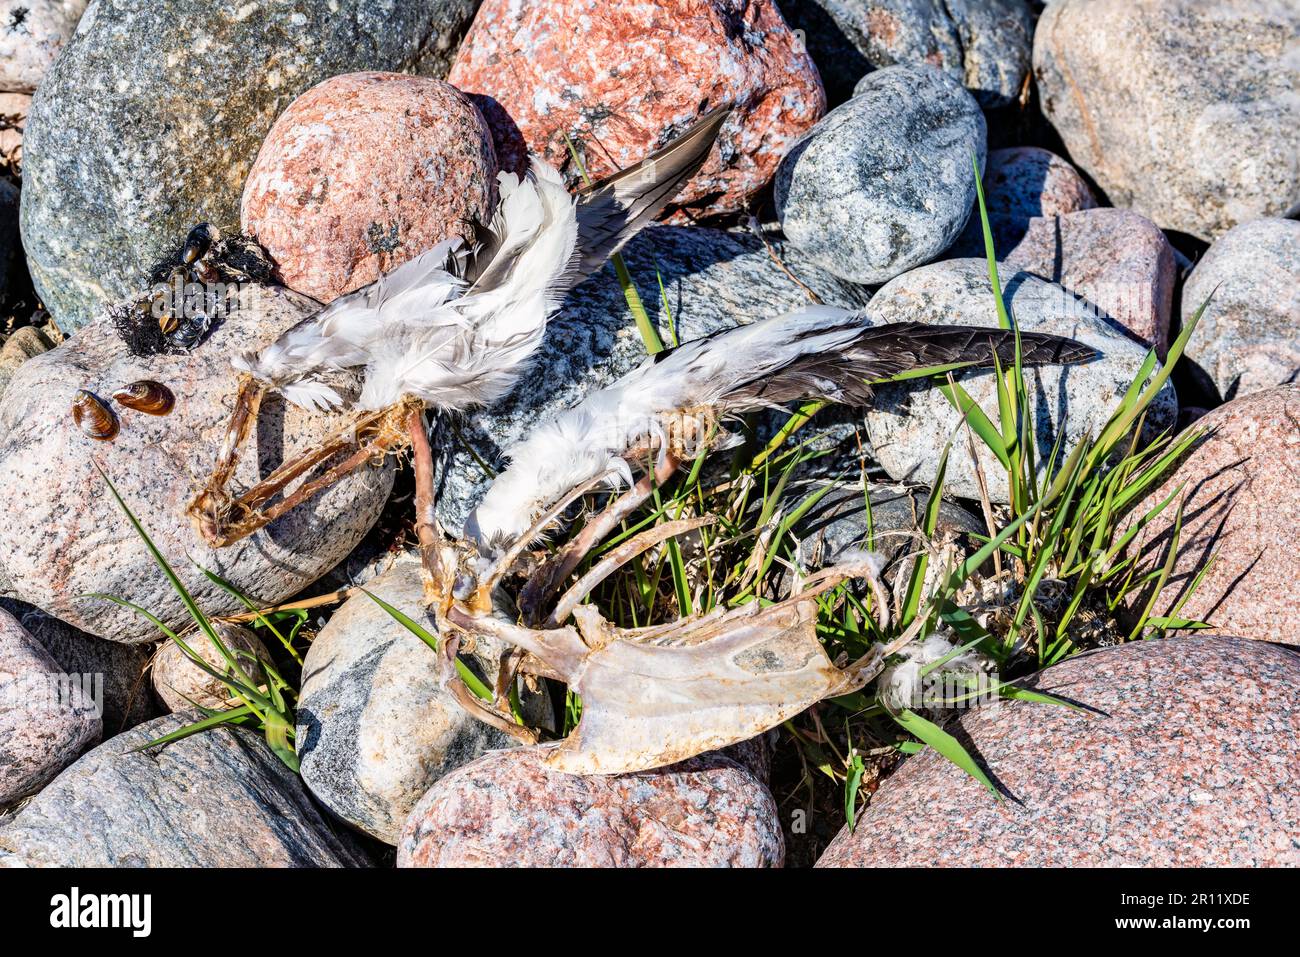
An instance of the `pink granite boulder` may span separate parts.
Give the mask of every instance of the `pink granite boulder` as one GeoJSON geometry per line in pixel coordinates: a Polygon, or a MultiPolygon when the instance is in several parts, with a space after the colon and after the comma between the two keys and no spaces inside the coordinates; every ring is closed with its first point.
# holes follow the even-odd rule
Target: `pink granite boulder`
{"type": "Polygon", "coordinates": [[[338,75],[319,84],[296,99],[277,120],[262,145],[245,185],[241,206],[241,226],[270,252],[286,286],[325,302],[367,284],[453,234],[471,238],[470,222],[487,222],[495,205],[496,160],[486,123],[476,107],[460,91],[437,79],[379,72],[338,75]]]}
{"type": "Polygon", "coordinates": [[[481,7],[447,79],[457,87],[490,100],[485,109],[497,138],[502,168],[515,168],[522,142],[578,182],[565,137],[572,139],[589,173],[598,177],[632,164],[673,137],[707,109],[730,104],[735,108],[703,168],[677,198],[679,206],[695,214],[736,211],[771,178],[781,158],[825,111],[825,97],[815,66],[771,0],[681,0],[672,4],[609,4],[595,0],[552,0],[527,4],[488,0],[481,7]]]}
{"type": "MultiPolygon", "coordinates": [[[[1096,207],[1097,203],[1084,179],[1069,163],[1047,150],[1036,147],[1017,147],[994,150],[989,153],[983,179],[983,188],[996,254],[1002,256],[1023,238],[1034,218],[1056,216],[1096,207]]],[[[985,250],[980,217],[976,208],[949,254],[957,257],[984,256],[985,250]]]]}
{"type": "Polygon", "coordinates": [[[1030,220],[1022,239],[1002,257],[1008,267],[1052,280],[1086,301],[1099,315],[1113,319],[1145,345],[1154,345],[1162,359],[1168,347],[1172,299],[1176,276],[1174,252],[1162,230],[1145,217],[1125,209],[1097,208],[1030,220]]]}
{"type": "Polygon", "coordinates": [[[71,37],[88,4],[88,0],[0,0],[0,92],[32,93],[56,57],[71,37]]]}
{"type": "Polygon", "coordinates": [[[102,729],[101,713],[96,708],[93,676],[86,676],[90,684],[83,684],[80,676],[64,676],[55,661],[12,615],[0,609],[0,808],[38,790],[100,738],[102,729]]]}
{"type": "Polygon", "coordinates": [[[1198,636],[1109,647],[1071,659],[1040,674],[1031,685],[1083,705],[1087,711],[1040,703],[1004,701],[966,713],[955,730],[1009,798],[998,802],[978,782],[930,749],[910,759],[880,787],[852,833],[844,828],[819,861],[821,867],[965,866],[1032,866],[1243,867],[1300,865],[1300,703],[1293,691],[1300,680],[1300,657],[1292,649],[1230,637],[1198,636]]]}
{"type": "MultiPolygon", "coordinates": [[[[1218,631],[1249,638],[1300,645],[1300,616],[1294,592],[1300,577],[1300,386],[1289,385],[1256,392],[1223,405],[1197,420],[1194,427],[1206,434],[1164,483],[1134,508],[1127,522],[1132,523],[1182,485],[1183,521],[1173,573],[1153,607],[1155,615],[1166,613],[1212,556],[1215,562],[1179,613],[1182,617],[1208,621],[1218,631]]],[[[1140,562],[1138,576],[1161,565],[1167,556],[1178,498],[1134,539],[1140,562]]],[[[1148,596],[1146,592],[1133,595],[1126,613],[1138,615],[1148,596]]]]}
{"type": "Polygon", "coordinates": [[[542,762],[542,748],[491,752],[442,778],[419,802],[405,824],[398,848],[398,867],[481,866],[612,867],[722,866],[745,867],[781,866],[785,848],[775,804],[766,787],[749,769],[718,753],[704,755],[664,769],[620,776],[578,776],[549,770],[542,762]]]}

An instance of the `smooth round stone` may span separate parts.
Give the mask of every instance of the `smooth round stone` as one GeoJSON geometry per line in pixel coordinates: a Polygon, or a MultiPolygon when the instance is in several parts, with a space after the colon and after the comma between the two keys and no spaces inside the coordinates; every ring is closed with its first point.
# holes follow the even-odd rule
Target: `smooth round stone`
{"type": "Polygon", "coordinates": [[[984,168],[986,125],[975,99],[956,81],[935,67],[897,67],[872,72],[862,81],[854,98],[832,111],[788,153],[777,172],[775,197],[778,216],[789,242],[830,273],[856,283],[879,284],[936,257],[951,245],[965,224],[976,197],[973,162],[984,168]]]}
{"type": "Polygon", "coordinates": [[[0,610],[0,807],[37,792],[61,770],[101,738],[102,722],[96,703],[93,682],[83,683],[79,678],[65,680],[56,662],[10,613],[0,610]]]}
{"type": "Polygon", "coordinates": [[[1300,221],[1266,217],[1238,225],[1218,239],[1205,254],[1186,281],[1182,295],[1182,319],[1185,327],[1201,304],[1211,300],[1187,346],[1187,354],[1210,374],[1223,396],[1232,398],[1296,380],[1300,372],[1300,221]]]}
{"type": "MultiPolygon", "coordinates": [[[[435,652],[386,613],[369,595],[359,594],[344,602],[314,639],[305,661],[298,710],[297,750],[304,782],[318,800],[345,821],[388,844],[397,845],[404,821],[423,795],[440,778],[490,750],[511,747],[518,741],[467,714],[441,685],[435,652]]],[[[366,589],[436,632],[436,627],[425,611],[419,560],[409,555],[398,559],[391,569],[366,585],[366,589]]],[[[501,649],[480,640],[473,654],[462,656],[490,688],[494,686],[501,649]]],[[[523,692],[521,703],[526,718],[535,726],[553,725],[547,694],[523,692]]]]}
{"type": "MultiPolygon", "coordinates": [[[[1204,435],[1163,482],[1129,513],[1127,527],[1181,487],[1171,504],[1138,534],[1132,545],[1140,557],[1135,579],[1162,566],[1167,556],[1178,503],[1183,504],[1183,518],[1173,570],[1153,608],[1153,615],[1166,615],[1213,555],[1213,565],[1178,613],[1181,618],[1207,620],[1216,630],[1248,638],[1298,645],[1295,587],[1300,578],[1300,406],[1300,386],[1287,384],[1242,396],[1200,417],[1192,426],[1204,435]]],[[[1139,614],[1150,594],[1149,588],[1131,594],[1126,605],[1130,618],[1139,614]]]]}
{"type": "MultiPolygon", "coordinates": [[[[317,303],[281,287],[248,284],[240,304],[199,346],[184,355],[133,356],[106,313],[61,345],[22,364],[11,378],[0,413],[0,484],[9,491],[0,510],[0,578],[6,594],[35,605],[85,632],[110,640],[134,643],[158,640],[158,630],[142,616],[106,600],[82,597],[99,592],[136,602],[173,627],[189,620],[185,607],[110,494],[97,466],[107,474],[200,606],[213,617],[246,610],[238,600],[203,575],[198,566],[217,573],[261,605],[273,605],[295,595],[347,555],[376,520],[392,486],[393,464],[367,465],[247,538],[219,550],[202,541],[185,510],[197,490],[209,477],[228,427],[236,381],[231,355],[263,347],[318,308],[317,303]],[[143,379],[160,381],[176,396],[170,415],[154,416],[116,407],[120,432],[110,441],[95,440],[77,428],[70,411],[74,394],[82,388],[104,398],[128,383],[143,379]]],[[[348,419],[345,415],[311,413],[268,396],[236,468],[231,486],[249,488],[283,460],[316,446],[348,419]]]]}
{"type": "Polygon", "coordinates": [[[833,104],[847,99],[854,84],[870,69],[898,65],[935,65],[969,88],[984,109],[1008,106],[1019,96],[1030,67],[1032,24],[1030,5],[1023,0],[781,0],[780,7],[792,26],[803,31],[833,104]]]}
{"type": "Polygon", "coordinates": [[[30,93],[36,89],[49,67],[71,36],[89,0],[0,0],[0,92],[30,93]]]}
{"type": "Polygon", "coordinates": [[[1300,96],[1300,61],[1296,45],[1300,8],[1293,0],[1058,0],[1044,10],[1035,32],[1033,61],[1044,113],[1062,138],[1073,160],[1099,184],[1113,205],[1131,207],[1164,227],[1210,240],[1249,218],[1282,214],[1300,194],[1300,96]]]}
{"type": "Polygon", "coordinates": [[[241,227],[271,254],[284,285],[325,303],[367,284],[445,239],[456,236],[472,242],[472,223],[489,223],[495,206],[496,164],[489,131],[479,111],[465,95],[441,80],[390,73],[364,72],[330,78],[303,94],[277,119],[260,150],[243,191],[241,227]]]}
{"type": "Polygon", "coordinates": [[[525,148],[539,154],[576,184],[581,180],[568,148],[571,141],[593,179],[632,165],[672,139],[708,109],[731,105],[733,112],[720,129],[717,144],[701,168],[676,197],[674,205],[695,215],[735,212],[768,183],[782,157],[825,111],[825,98],[815,66],[771,0],[676,0],[672,3],[609,3],[604,0],[539,0],[524,5],[513,0],[487,0],[482,4],[448,77],[450,84],[477,96],[494,130],[501,169],[517,169],[525,148]]]}
{"type": "MultiPolygon", "coordinates": [[[[1086,363],[1024,367],[1036,464],[1042,480],[1059,433],[1063,433],[1058,461],[1062,463],[1083,439],[1098,436],[1140,369],[1147,351],[1065,289],[1031,275],[1004,271],[1001,276],[1008,306],[1022,330],[1068,336],[1093,348],[1100,356],[1086,363]]],[[[865,418],[875,457],[894,481],[931,485],[944,447],[954,435],[943,493],[978,500],[982,497],[975,463],[961,430],[963,417],[936,386],[925,380],[880,386],[865,418]]],[[[900,277],[878,291],[865,313],[875,323],[911,321],[958,326],[997,327],[996,307],[985,261],[963,258],[931,264],[900,277]]],[[[954,377],[994,422],[998,416],[996,377],[991,368],[954,373],[954,377]]],[[[976,437],[975,444],[991,502],[1009,502],[1006,472],[988,448],[976,437]]],[[[1178,405],[1171,383],[1166,383],[1147,411],[1144,435],[1153,436],[1174,423],[1178,405]]]]}
{"type": "MultiPolygon", "coordinates": [[[[1024,238],[1035,218],[1054,217],[1096,207],[1097,203],[1085,181],[1069,163],[1049,151],[1036,147],[1018,147],[990,151],[983,179],[983,190],[996,255],[1001,258],[1024,238]]],[[[980,258],[986,255],[981,219],[977,207],[972,213],[962,233],[947,253],[954,258],[980,258]]]]}
{"type": "Polygon", "coordinates": [[[130,645],[102,639],[85,633],[27,604],[9,599],[0,599],[0,607],[14,615],[28,632],[54,659],[61,673],[97,682],[102,678],[102,723],[106,739],[159,715],[160,711],[150,691],[150,670],[155,646],[148,644],[130,645]]]}
{"type": "MultiPolygon", "coordinates": [[[[212,709],[223,709],[230,706],[231,692],[227,685],[196,665],[175,641],[169,640],[162,644],[154,658],[151,673],[153,688],[168,712],[182,711],[195,706],[212,709]]],[[[247,628],[216,621],[214,628],[244,673],[244,683],[250,678],[256,686],[267,680],[260,667],[249,656],[259,662],[272,663],[272,658],[261,640],[247,628]]],[[[186,643],[209,667],[223,674],[232,674],[228,663],[214,644],[202,632],[192,632],[186,638],[186,643]]]]}
{"type": "Polygon", "coordinates": [[[1005,269],[1018,270],[1054,282],[1082,298],[1100,317],[1114,320],[1142,344],[1153,346],[1162,359],[1168,348],[1173,295],[1178,272],[1173,249],[1162,230],[1148,219],[1127,209],[1097,208],[1029,220],[1024,236],[1001,256],[1005,269]]]}
{"type": "Polygon", "coordinates": [[[243,729],[211,729],[156,748],[137,750],[151,741],[203,718],[201,711],[193,710],[156,719],[106,741],[69,767],[0,829],[0,867],[329,867],[368,866],[369,861],[352,836],[328,821],[316,808],[299,778],[276,757],[259,734],[243,729]]]}
{"type": "Polygon", "coordinates": [[[779,867],[784,861],[784,846],[777,808],[765,785],[743,766],[715,752],[665,768],[628,775],[572,775],[547,769],[542,747],[490,753],[440,780],[420,801],[405,824],[398,847],[398,867],[779,867]]]}
{"type": "Polygon", "coordinates": [[[819,861],[821,867],[973,866],[1062,867],[1247,867],[1300,865],[1300,745],[1300,706],[1293,691],[1300,678],[1300,658],[1290,649],[1235,638],[1203,635],[1101,648],[1045,670],[1030,685],[1084,706],[1084,711],[1048,704],[1000,701],[961,716],[959,734],[1007,797],[997,802],[978,782],[930,749],[908,760],[879,789],[851,832],[844,828],[819,861]]]}
{"type": "MultiPolygon", "coordinates": [[[[488,408],[468,413],[453,430],[443,422],[433,445],[445,459],[437,508],[446,529],[461,529],[468,514],[485,493],[490,481],[468,446],[482,460],[500,469],[504,450],[530,432],[540,422],[568,409],[594,390],[606,387],[644,362],[647,352],[613,271],[606,268],[571,292],[550,322],[534,362],[509,395],[488,408]]],[[[652,226],[627,245],[622,253],[650,318],[666,345],[687,341],[744,323],[808,306],[810,296],[774,260],[761,241],[749,234],[698,228],[652,226]],[[662,280],[665,295],[659,296],[658,281],[662,280]]],[[[870,299],[866,288],[839,281],[784,244],[773,246],[789,270],[826,303],[854,309],[870,299]]]]}
{"type": "Polygon", "coordinates": [[[247,174],[272,123],[297,96],[325,78],[361,69],[390,70],[419,69],[427,54],[436,56],[443,36],[454,37],[472,14],[473,0],[335,0],[300,4],[201,0],[95,0],[47,74],[33,102],[24,140],[23,236],[33,279],[45,305],[66,332],[83,326],[104,306],[128,295],[145,267],[160,259],[196,222],[210,222],[228,234],[239,229],[239,202],[247,174]]]}

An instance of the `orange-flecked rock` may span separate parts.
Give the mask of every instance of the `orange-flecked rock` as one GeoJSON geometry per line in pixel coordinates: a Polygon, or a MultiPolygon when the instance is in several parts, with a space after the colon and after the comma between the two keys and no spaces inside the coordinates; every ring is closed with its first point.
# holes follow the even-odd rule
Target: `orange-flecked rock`
{"type": "Polygon", "coordinates": [[[459,91],[437,79],[379,72],[338,75],[317,85],[295,100],[276,121],[261,148],[245,186],[241,207],[241,225],[271,253],[286,286],[326,303],[369,282],[454,234],[471,239],[470,222],[487,222],[495,205],[496,162],[487,125],[476,107],[459,91]]]}
{"type": "MultiPolygon", "coordinates": [[[[1127,522],[1131,523],[1183,485],[1184,516],[1173,573],[1154,606],[1153,614],[1164,615],[1213,554],[1214,564],[1179,613],[1182,618],[1207,620],[1217,631],[1254,639],[1300,645],[1300,615],[1294,594],[1300,571],[1300,386],[1287,384],[1233,400],[1199,419],[1193,427],[1207,433],[1163,484],[1134,509],[1127,522]]],[[[1178,498],[1134,539],[1141,556],[1138,576],[1166,559],[1178,498]]],[[[1130,616],[1140,611],[1148,594],[1135,595],[1128,608],[1130,616]]]]}
{"type": "Polygon", "coordinates": [[[571,775],[546,768],[543,747],[491,752],[440,779],[415,807],[404,826],[397,854],[398,867],[481,866],[584,867],[779,867],[784,861],[784,845],[776,805],[766,787],[749,769],[718,752],[706,754],[669,767],[629,775],[571,775]]]}
{"type": "Polygon", "coordinates": [[[677,135],[705,110],[727,104],[735,107],[704,167],[678,196],[677,205],[695,214],[734,211],[770,180],[782,156],[825,111],[825,96],[815,66],[771,0],[679,0],[671,4],[607,3],[602,0],[545,0],[531,4],[489,0],[482,5],[447,79],[459,88],[482,97],[496,138],[502,169],[517,168],[523,142],[577,182],[565,136],[572,138],[590,175],[599,177],[636,162],[677,135]]]}

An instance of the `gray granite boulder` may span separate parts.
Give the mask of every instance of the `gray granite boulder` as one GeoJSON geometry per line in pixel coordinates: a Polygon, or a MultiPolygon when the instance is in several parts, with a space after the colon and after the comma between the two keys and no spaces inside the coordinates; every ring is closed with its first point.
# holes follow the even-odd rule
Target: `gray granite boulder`
{"type": "Polygon", "coordinates": [[[1300,681],[1300,655],[1291,649],[1229,637],[1191,636],[1161,641],[1138,642],[1088,653],[1043,671],[1030,685],[1085,706],[1085,711],[1038,703],[1000,701],[965,714],[955,730],[1009,799],[997,803],[979,783],[930,749],[910,759],[879,788],[851,834],[845,828],[822,856],[818,866],[1251,867],[1300,865],[1300,705],[1293,690],[1300,681]]]}
{"type": "Polygon", "coordinates": [[[1177,276],[1175,252],[1162,230],[1142,215],[1125,209],[1097,208],[1030,220],[1020,240],[1000,255],[1005,270],[1018,270],[1058,284],[1083,299],[1099,316],[1113,319],[1143,345],[1152,345],[1163,359],[1168,346],[1173,295],[1177,276]]]}
{"type": "Polygon", "coordinates": [[[446,63],[451,38],[458,37],[474,11],[474,0],[340,0],[296,5],[197,0],[95,0],[43,82],[33,102],[24,140],[23,236],[33,278],[45,304],[66,331],[81,327],[104,305],[125,295],[138,273],[197,222],[207,221],[230,233],[238,229],[240,197],[249,168],[272,122],[296,96],[327,77],[362,69],[415,70],[427,56],[446,63]]]}
{"type": "Polygon", "coordinates": [[[0,866],[81,867],[321,867],[366,866],[370,863],[352,836],[328,821],[314,805],[298,777],[285,767],[256,732],[239,729],[212,729],[142,753],[134,749],[202,717],[192,711],[155,719],[107,741],[68,768],[0,829],[0,866]]]}
{"type": "Polygon", "coordinates": [[[1300,220],[1265,218],[1243,223],[1228,231],[1212,245],[1187,279],[1182,294],[1182,321],[1187,324],[1194,313],[1213,293],[1213,298],[1187,348],[1187,354],[1209,373],[1226,399],[1296,380],[1300,370],[1300,220]]]}
{"type": "MultiPolygon", "coordinates": [[[[608,385],[640,364],[647,354],[614,273],[608,266],[571,293],[549,325],[534,365],[507,397],[486,410],[471,412],[452,427],[444,420],[434,444],[444,457],[438,506],[440,517],[448,528],[457,531],[486,490],[489,478],[466,450],[467,443],[489,466],[501,467],[501,450],[527,433],[538,422],[570,407],[590,392],[608,385]]],[[[809,305],[809,296],[774,260],[759,240],[747,234],[686,227],[655,226],[640,235],[622,252],[647,310],[665,342],[684,341],[809,305]],[[665,295],[659,296],[657,277],[662,279],[665,295]]],[[[794,275],[827,303],[853,308],[869,301],[868,289],[832,278],[796,251],[786,246],[774,249],[794,275]]]]}
{"type": "MultiPolygon", "coordinates": [[[[1098,435],[1137,373],[1148,351],[1061,287],[1024,273],[1003,273],[1005,297],[1022,330],[1045,332],[1074,338],[1094,348],[1100,357],[1077,365],[1026,367],[1037,467],[1042,475],[1060,430],[1064,430],[1060,461],[1086,436],[1098,435]]],[[[939,390],[925,380],[881,386],[865,419],[876,457],[894,481],[927,484],[933,481],[944,445],[955,435],[946,473],[945,493],[975,499],[981,497],[976,468],[963,433],[956,431],[963,418],[939,390]]],[[[876,323],[915,321],[952,325],[997,326],[996,308],[985,262],[972,258],[930,264],[898,278],[880,290],[865,312],[876,323]]],[[[992,420],[997,421],[996,379],[991,369],[957,373],[956,378],[992,420]]],[[[1172,385],[1167,382],[1147,412],[1146,431],[1152,436],[1173,424],[1178,409],[1172,385]]],[[[992,502],[1008,502],[1006,475],[993,454],[976,438],[976,446],[992,502]]]]}
{"type": "Polygon", "coordinates": [[[87,4],[87,0],[0,0],[0,92],[30,93],[38,86],[49,67],[71,36],[87,4]]]}
{"type": "MultiPolygon", "coordinates": [[[[196,563],[224,577],[254,599],[272,604],[294,595],[336,564],[367,532],[380,512],[392,485],[392,464],[366,467],[253,535],[218,551],[201,540],[184,511],[197,488],[209,475],[227,427],[236,379],[229,358],[234,352],[261,347],[318,307],[314,302],[280,287],[248,285],[240,307],[191,352],[135,357],[120,338],[111,315],[103,315],[60,346],[21,365],[10,382],[0,414],[0,484],[8,490],[0,523],[0,565],[7,595],[28,602],[93,635],[122,642],[154,641],[159,633],[145,618],[107,601],[81,598],[88,593],[106,593],[136,602],[173,625],[189,620],[182,604],[109,494],[96,465],[109,476],[206,612],[217,615],[244,610],[237,600],[203,576],[196,563]],[[69,411],[74,394],[83,388],[103,397],[140,378],[160,381],[175,395],[175,408],[168,416],[151,416],[118,407],[119,433],[110,441],[95,440],[78,429],[69,411]]],[[[247,443],[233,481],[247,488],[286,457],[313,446],[342,423],[344,416],[311,414],[274,398],[263,403],[255,435],[247,443]]]]}
{"type": "Polygon", "coordinates": [[[0,807],[36,792],[101,737],[102,725],[96,702],[93,682],[83,683],[78,676],[63,676],[56,662],[11,614],[0,610],[0,807]]]}
{"type": "Polygon", "coordinates": [[[664,768],[628,775],[573,775],[551,770],[544,763],[543,747],[490,753],[443,778],[421,799],[404,826],[396,860],[399,867],[772,867],[784,863],[784,843],[776,805],[766,786],[748,769],[719,753],[710,753],[664,768]]]}
{"type": "Polygon", "coordinates": [[[1300,195],[1300,43],[1300,7],[1291,0],[1059,0],[1046,8],[1035,31],[1033,60],[1044,113],[1063,139],[1073,161],[1092,176],[1114,205],[1130,207],[1165,227],[1210,240],[1246,219],[1282,214],[1300,195]]]}
{"type": "Polygon", "coordinates": [[[983,169],[986,145],[986,125],[975,99],[954,80],[935,67],[898,67],[883,69],[865,76],[854,98],[829,113],[792,148],[780,165],[775,182],[776,210],[789,241],[827,271],[854,282],[878,284],[938,256],[953,243],[965,224],[976,197],[973,158],[983,169]]]}
{"type": "MultiPolygon", "coordinates": [[[[314,640],[304,663],[296,742],[303,780],[316,798],[346,822],[389,844],[396,845],[406,817],[429,788],[445,775],[490,750],[511,747],[516,740],[468,715],[440,685],[434,651],[392,618],[366,594],[355,595],[342,605],[314,640]]],[[[434,631],[432,619],[424,613],[419,560],[410,554],[365,587],[434,631]]],[[[481,643],[465,660],[492,687],[501,650],[481,643]]],[[[532,723],[552,725],[548,697],[542,692],[523,694],[524,716],[532,723]]]]}
{"type": "Polygon", "coordinates": [[[1,599],[0,607],[14,615],[31,635],[52,657],[62,673],[81,676],[90,675],[102,680],[102,721],[105,739],[161,714],[150,690],[150,667],[155,648],[150,644],[123,644],[89,635],[27,604],[9,599],[1,599]]]}
{"type": "MultiPolygon", "coordinates": [[[[1018,147],[990,151],[983,178],[985,201],[996,255],[1000,258],[1022,240],[1035,218],[1053,217],[1095,207],[1096,201],[1084,179],[1069,163],[1047,150],[1036,147],[1018,147]]],[[[983,258],[986,254],[981,221],[977,207],[972,213],[962,233],[946,254],[951,258],[983,258]]]]}
{"type": "Polygon", "coordinates": [[[1030,67],[1032,28],[1030,5],[1024,0],[780,0],[779,5],[791,26],[804,31],[807,46],[821,74],[832,103],[838,103],[859,78],[870,69],[890,66],[931,64],[939,67],[971,90],[983,108],[1007,106],[1018,97],[1030,67]]]}

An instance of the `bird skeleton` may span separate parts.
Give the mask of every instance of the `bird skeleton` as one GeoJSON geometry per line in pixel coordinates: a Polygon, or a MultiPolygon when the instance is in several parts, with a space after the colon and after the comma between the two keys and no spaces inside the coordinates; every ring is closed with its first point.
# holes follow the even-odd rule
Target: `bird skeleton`
{"type": "MultiPolygon", "coordinates": [[[[661,151],[570,199],[555,172],[537,161],[524,181],[502,173],[500,207],[481,246],[447,241],[296,326],[258,354],[235,360],[241,372],[234,411],[211,478],[189,506],[198,530],[214,547],[229,544],[258,529],[369,461],[410,448],[415,469],[417,532],[428,603],[439,633],[438,668],[446,688],[474,716],[532,745],[539,738],[509,715],[507,695],[518,671],[564,681],[583,698],[583,717],[571,735],[546,747],[550,766],[573,773],[621,773],[657,767],[750,738],[825,698],[857,690],[880,671],[886,652],[878,647],[843,669],[830,662],[816,634],[817,596],[850,579],[864,578],[876,588],[874,557],[853,559],[811,575],[780,603],[723,608],[645,629],[617,628],[586,600],[599,583],[640,554],[712,521],[708,516],[670,521],[647,529],[609,550],[573,583],[570,579],[590,552],[680,466],[728,439],[722,423],[746,412],[815,398],[859,406],[871,400],[872,384],[920,369],[939,371],[1011,361],[1016,334],[1008,330],[900,324],[873,326],[857,313],[821,306],[742,326],[668,350],[536,429],[508,453],[512,464],[496,479],[459,538],[446,535],[435,517],[432,455],[424,416],[426,408],[455,411],[490,403],[508,392],[537,350],[548,318],[564,294],[659,213],[702,163],[727,113],[711,113],[661,151]],[[238,495],[227,490],[239,452],[268,388],[309,409],[350,403],[355,415],[348,426],[238,495]],[[481,701],[460,679],[454,666],[462,645],[489,636],[512,647],[499,672],[495,701],[481,701]],[[549,558],[526,555],[534,542],[577,500],[603,483],[628,485],[549,558]],[[323,469],[287,494],[286,489],[318,467],[323,469]],[[514,596],[503,583],[527,578],[514,596]]],[[[1070,340],[1024,332],[1019,341],[1024,363],[1079,362],[1092,352],[1070,340]]]]}

